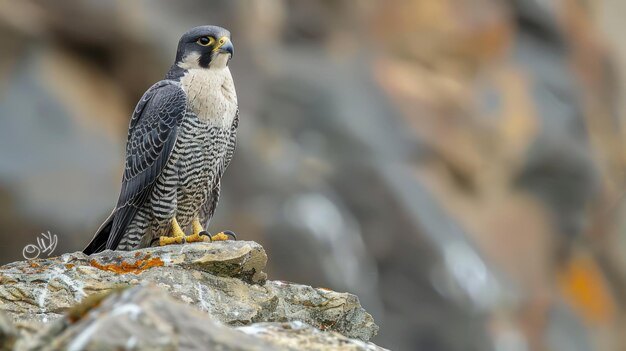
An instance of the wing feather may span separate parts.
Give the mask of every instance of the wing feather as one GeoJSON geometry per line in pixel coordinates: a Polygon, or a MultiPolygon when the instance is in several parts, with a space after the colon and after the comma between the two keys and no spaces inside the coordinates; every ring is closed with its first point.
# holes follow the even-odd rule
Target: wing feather
{"type": "Polygon", "coordinates": [[[184,92],[176,82],[166,80],[156,83],[146,92],[138,104],[131,118],[126,149],[126,158],[121,190],[106,248],[115,249],[119,243],[126,229],[136,214],[138,210],[145,202],[150,194],[155,181],[163,170],[170,156],[175,144],[177,136],[177,130],[185,114],[186,100],[184,92]]]}

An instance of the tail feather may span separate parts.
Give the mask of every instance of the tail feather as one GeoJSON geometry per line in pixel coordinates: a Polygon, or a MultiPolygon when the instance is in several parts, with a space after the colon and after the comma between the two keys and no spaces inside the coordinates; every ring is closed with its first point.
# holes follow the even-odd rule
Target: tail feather
{"type": "Polygon", "coordinates": [[[103,251],[106,247],[107,241],[110,235],[113,223],[114,216],[115,210],[105,221],[99,228],[89,244],[83,251],[87,255],[103,251]]]}

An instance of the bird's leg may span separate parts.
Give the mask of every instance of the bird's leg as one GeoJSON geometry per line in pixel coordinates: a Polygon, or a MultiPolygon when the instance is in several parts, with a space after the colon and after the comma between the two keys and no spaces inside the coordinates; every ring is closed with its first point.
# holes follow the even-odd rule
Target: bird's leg
{"type": "Polygon", "coordinates": [[[204,230],[198,218],[196,217],[192,222],[192,235],[198,235],[204,230]]]}
{"type": "Polygon", "coordinates": [[[176,218],[174,217],[171,222],[171,230],[172,236],[161,236],[159,240],[160,246],[168,245],[173,244],[178,244],[196,242],[209,241],[209,239],[204,237],[199,234],[202,230],[202,227],[199,222],[197,218],[192,222],[193,233],[192,235],[186,236],[184,232],[180,226],[176,218]]]}
{"type": "Polygon", "coordinates": [[[230,235],[236,241],[236,235],[231,231],[224,231],[212,236],[208,232],[204,230],[197,216],[192,222],[192,235],[186,236],[175,217],[171,220],[171,230],[172,236],[161,236],[159,239],[160,246],[175,244],[210,241],[221,241],[228,240],[230,235]]]}
{"type": "Polygon", "coordinates": [[[160,246],[168,245],[173,244],[180,244],[186,241],[184,232],[178,223],[177,219],[174,216],[171,221],[171,230],[172,236],[160,236],[159,241],[160,246]]]}
{"type": "Polygon", "coordinates": [[[176,218],[177,217],[173,217],[171,223],[172,236],[175,237],[185,237],[185,233],[184,232],[180,226],[176,218]]]}
{"type": "Polygon", "coordinates": [[[186,241],[189,242],[196,242],[209,241],[210,239],[201,234],[204,230],[198,218],[196,216],[192,222],[192,235],[186,237],[186,241]]]}

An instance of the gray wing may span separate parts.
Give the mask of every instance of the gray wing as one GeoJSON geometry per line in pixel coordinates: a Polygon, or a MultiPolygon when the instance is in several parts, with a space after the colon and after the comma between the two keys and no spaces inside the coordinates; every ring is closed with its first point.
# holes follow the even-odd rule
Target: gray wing
{"type": "Polygon", "coordinates": [[[220,180],[223,173],[228,166],[233,157],[236,145],[236,134],[239,122],[239,111],[237,108],[236,114],[230,129],[230,133],[225,157],[222,166],[218,175],[210,190],[207,200],[201,210],[200,216],[200,221],[204,224],[205,228],[208,227],[209,223],[215,212],[219,200],[221,184],[220,180]]]}
{"type": "Polygon", "coordinates": [[[115,249],[119,243],[123,234],[140,207],[144,204],[151,191],[154,184],[169,158],[176,141],[178,128],[186,110],[186,97],[179,85],[172,81],[166,81],[157,82],[146,92],[138,104],[131,118],[126,149],[126,159],[121,191],[115,211],[111,229],[106,245],[106,249],[115,249]]]}

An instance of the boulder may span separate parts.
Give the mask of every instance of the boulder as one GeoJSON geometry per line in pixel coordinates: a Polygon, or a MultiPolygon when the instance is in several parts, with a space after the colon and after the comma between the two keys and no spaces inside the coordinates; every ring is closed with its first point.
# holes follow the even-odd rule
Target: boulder
{"type": "Polygon", "coordinates": [[[325,332],[298,321],[280,323],[274,322],[268,322],[256,323],[249,326],[239,327],[237,329],[249,335],[252,335],[260,338],[276,347],[282,347],[293,350],[342,350],[365,351],[382,351],[387,350],[372,343],[367,343],[360,340],[352,339],[346,337],[336,332],[325,332]]]}
{"type": "MultiPolygon", "coordinates": [[[[90,256],[78,252],[47,259],[16,262],[0,267],[0,307],[15,324],[23,338],[18,343],[19,349],[96,349],[198,349],[197,345],[218,345],[225,350],[303,349],[323,349],[343,345],[345,350],[361,350],[378,349],[375,345],[367,343],[379,330],[370,314],[363,309],[355,295],[281,281],[268,281],[264,270],[267,260],[264,249],[258,243],[242,241],[229,241],[156,247],[127,252],[109,250],[90,256]]],[[[0,333],[4,329],[0,318],[0,333]]]]}
{"type": "Polygon", "coordinates": [[[9,319],[5,314],[0,311],[0,350],[11,350],[15,343],[17,338],[17,334],[16,330],[13,325],[9,319]]]}

